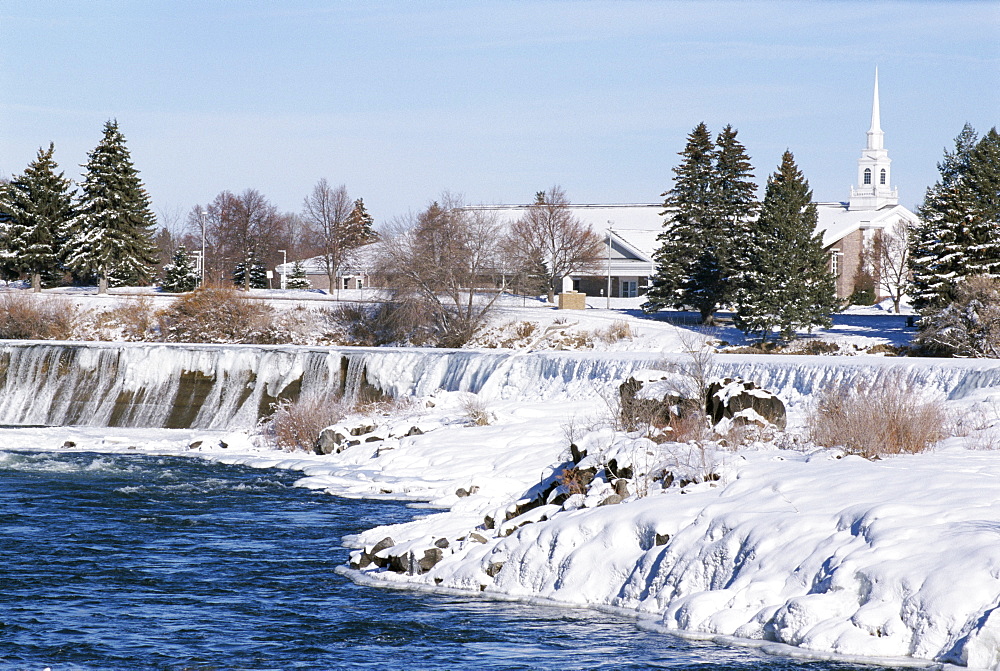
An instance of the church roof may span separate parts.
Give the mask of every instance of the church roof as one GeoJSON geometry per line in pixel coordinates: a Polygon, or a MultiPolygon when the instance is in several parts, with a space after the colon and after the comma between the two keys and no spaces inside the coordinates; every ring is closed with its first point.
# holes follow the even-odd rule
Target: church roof
{"type": "Polygon", "coordinates": [[[823,231],[823,247],[827,248],[857,230],[864,229],[886,228],[893,225],[900,219],[916,220],[915,215],[902,205],[888,205],[879,209],[863,210],[853,210],[849,209],[848,203],[838,202],[831,203],[817,203],[817,230],[823,231]]]}

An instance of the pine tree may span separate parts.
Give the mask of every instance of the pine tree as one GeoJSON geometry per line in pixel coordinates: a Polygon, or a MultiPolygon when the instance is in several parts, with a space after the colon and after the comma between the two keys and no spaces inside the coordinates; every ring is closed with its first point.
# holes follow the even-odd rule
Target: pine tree
{"type": "Polygon", "coordinates": [[[153,241],[155,217],[151,210],[149,197],[134,166],[117,122],[112,120],[105,123],[103,139],[88,156],[85,176],[70,239],[67,265],[80,276],[96,276],[99,284],[99,293],[105,293],[109,282],[137,284],[149,283],[152,278],[151,268],[157,262],[153,241]]]}
{"type": "Polygon", "coordinates": [[[792,339],[796,330],[830,325],[830,313],[835,311],[837,303],[833,276],[827,271],[827,259],[822,246],[822,233],[816,233],[817,212],[808,183],[796,165],[792,153],[786,150],[778,170],[769,177],[759,218],[747,222],[747,235],[739,256],[740,269],[734,276],[735,325],[746,333],[759,335],[764,342],[776,329],[784,339],[792,339]]]}
{"type": "Polygon", "coordinates": [[[730,298],[733,263],[733,241],[740,237],[746,221],[756,214],[756,190],[751,165],[744,146],[737,140],[737,131],[727,124],[713,145],[707,127],[701,122],[689,136],[682,163],[675,170],[675,186],[664,194],[668,229],[659,238],[661,245],[655,256],[657,271],[649,297],[654,301],[679,307],[689,305],[699,310],[703,323],[710,323],[714,312],[730,298]]]}
{"type": "Polygon", "coordinates": [[[60,172],[53,158],[54,144],[50,143],[49,149],[39,149],[37,158],[27,166],[23,174],[10,182],[0,195],[0,211],[6,221],[3,248],[0,252],[0,262],[12,274],[26,273],[30,276],[33,290],[37,292],[41,290],[42,280],[61,276],[60,259],[62,248],[73,213],[73,192],[70,181],[60,172]]]}
{"type": "Polygon", "coordinates": [[[286,287],[289,289],[311,289],[311,283],[307,277],[305,268],[301,261],[294,261],[291,272],[286,279],[286,287]]]}
{"type": "Polygon", "coordinates": [[[354,201],[353,208],[348,217],[346,226],[347,232],[347,248],[354,248],[374,241],[377,237],[373,229],[374,219],[367,211],[362,199],[360,198],[354,201]]]}
{"type": "Polygon", "coordinates": [[[233,275],[233,281],[236,286],[242,286],[246,288],[268,289],[267,271],[264,264],[260,263],[255,255],[252,252],[249,261],[242,261],[236,264],[233,275]],[[250,268],[248,282],[245,276],[247,266],[250,268]]]}
{"type": "Polygon", "coordinates": [[[173,256],[172,261],[164,266],[164,279],[161,286],[164,291],[175,293],[192,291],[198,286],[200,278],[185,247],[180,245],[173,256]]]}
{"type": "Polygon", "coordinates": [[[956,139],[954,152],[945,152],[945,158],[938,166],[941,177],[937,183],[929,188],[919,212],[921,221],[912,233],[910,258],[911,278],[910,293],[914,307],[925,315],[939,310],[954,299],[957,286],[964,278],[981,275],[992,277],[1000,277],[1000,206],[998,202],[998,167],[1000,159],[1000,138],[994,129],[980,140],[971,126],[966,124],[956,139]]]}
{"type": "MultiPolygon", "coordinates": [[[[691,278],[700,266],[704,266],[706,259],[701,257],[707,243],[702,234],[712,216],[712,188],[716,181],[712,140],[706,124],[702,122],[690,133],[685,148],[680,154],[684,159],[674,170],[674,187],[660,195],[665,197],[664,205],[665,230],[658,238],[660,246],[654,256],[657,267],[649,297],[652,301],[679,308],[688,303],[688,290],[692,288],[691,278]]],[[[707,318],[703,311],[703,321],[707,318]]]]}

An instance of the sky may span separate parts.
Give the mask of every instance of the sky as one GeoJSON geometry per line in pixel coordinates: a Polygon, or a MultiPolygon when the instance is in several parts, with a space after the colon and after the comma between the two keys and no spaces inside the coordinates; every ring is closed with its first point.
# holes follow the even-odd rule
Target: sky
{"type": "Polygon", "coordinates": [[[982,133],[1000,122],[1000,2],[849,2],[615,1],[321,1],[241,2],[234,0],[0,0],[0,176],[15,176],[51,141],[65,175],[77,179],[108,118],[117,119],[158,214],[165,223],[181,222],[194,205],[207,203],[220,192],[256,188],[282,210],[295,213],[320,177],[362,199],[378,223],[421,209],[446,190],[472,203],[527,203],[540,190],[559,184],[574,203],[650,203],[663,201],[689,132],[703,120],[714,134],[730,123],[748,149],[760,185],[775,169],[785,148],[792,150],[818,201],[847,200],[870,121],[874,70],[879,69],[882,126],[902,204],[915,208],[937,176],[936,163],[967,121],[982,133]]]}

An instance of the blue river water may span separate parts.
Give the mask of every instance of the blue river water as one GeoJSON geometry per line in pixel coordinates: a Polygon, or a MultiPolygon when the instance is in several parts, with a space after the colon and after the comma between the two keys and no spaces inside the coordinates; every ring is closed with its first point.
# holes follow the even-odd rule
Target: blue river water
{"type": "Polygon", "coordinates": [[[398,503],[345,500],[293,486],[296,473],[235,467],[176,457],[0,451],[0,669],[67,671],[168,669],[181,671],[323,669],[595,669],[763,669],[833,671],[860,668],[845,664],[777,658],[749,648],[730,648],[643,630],[629,619],[596,612],[357,586],[333,571],[348,559],[340,537],[379,524],[406,520],[423,513],[398,503]]]}

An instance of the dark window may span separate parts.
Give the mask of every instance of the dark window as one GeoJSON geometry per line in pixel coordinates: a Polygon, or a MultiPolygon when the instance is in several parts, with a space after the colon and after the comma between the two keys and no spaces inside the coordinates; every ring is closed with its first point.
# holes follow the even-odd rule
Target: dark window
{"type": "Polygon", "coordinates": [[[865,168],[863,180],[864,185],[868,185],[872,184],[872,172],[870,168],[865,168]]]}
{"type": "Polygon", "coordinates": [[[886,182],[886,176],[887,178],[886,170],[883,168],[880,173],[880,184],[885,186],[886,182]]]}

